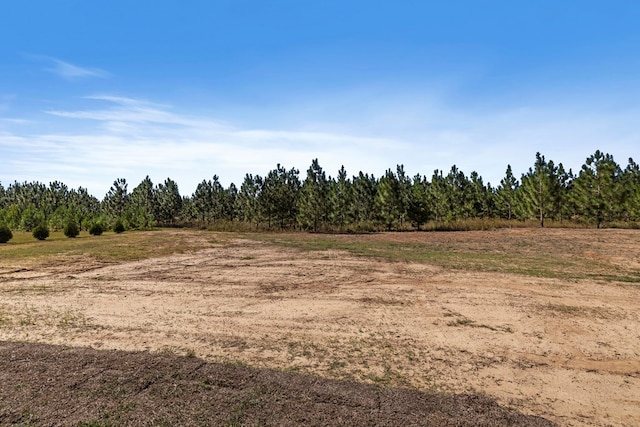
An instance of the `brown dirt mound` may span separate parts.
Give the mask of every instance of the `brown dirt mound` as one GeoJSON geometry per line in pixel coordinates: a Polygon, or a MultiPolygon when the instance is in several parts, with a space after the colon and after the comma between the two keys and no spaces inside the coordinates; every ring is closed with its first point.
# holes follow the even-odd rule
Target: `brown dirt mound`
{"type": "Polygon", "coordinates": [[[324,379],[312,376],[229,364],[207,363],[200,358],[142,352],[105,351],[27,343],[0,342],[0,425],[86,425],[95,426],[118,425],[279,425],[357,425],[380,426],[414,425],[449,426],[551,426],[556,424],[542,418],[524,415],[504,408],[488,397],[470,394],[450,395],[324,379]]]}

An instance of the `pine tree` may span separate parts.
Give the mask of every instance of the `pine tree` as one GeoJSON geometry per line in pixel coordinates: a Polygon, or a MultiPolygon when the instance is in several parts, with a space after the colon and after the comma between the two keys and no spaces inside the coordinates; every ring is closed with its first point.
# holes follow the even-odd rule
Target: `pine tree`
{"type": "Polygon", "coordinates": [[[123,216],[127,224],[127,228],[140,228],[147,229],[155,226],[155,213],[158,204],[153,184],[148,175],[140,184],[134,188],[130,196],[128,205],[123,216]]]}
{"type": "Polygon", "coordinates": [[[431,182],[429,186],[429,191],[430,199],[433,205],[432,211],[436,222],[443,221],[451,219],[453,215],[450,208],[448,186],[445,178],[441,170],[435,170],[433,174],[431,182]]]}
{"type": "Polygon", "coordinates": [[[114,182],[112,186],[104,198],[102,204],[104,210],[113,222],[117,219],[121,218],[128,204],[129,197],[126,179],[122,178],[118,178],[114,182]]]}
{"type": "Polygon", "coordinates": [[[352,180],[352,195],[353,199],[350,207],[350,211],[349,215],[358,226],[365,229],[370,229],[374,216],[375,196],[377,192],[377,180],[373,175],[365,174],[360,171],[358,176],[354,176],[352,180]]]}
{"type": "Polygon", "coordinates": [[[300,196],[298,200],[298,213],[297,220],[301,227],[316,232],[323,228],[327,221],[329,216],[329,183],[323,170],[319,164],[318,159],[314,159],[311,165],[307,171],[307,175],[302,184],[300,196]]]}
{"type": "Polygon", "coordinates": [[[380,220],[384,225],[389,232],[399,219],[401,210],[400,191],[400,185],[397,177],[390,168],[388,169],[383,177],[378,181],[377,192],[375,202],[376,211],[380,220]]]}
{"type": "Polygon", "coordinates": [[[622,172],[619,166],[610,154],[604,154],[598,150],[594,154],[588,157],[576,179],[573,194],[573,199],[577,207],[579,215],[588,220],[594,221],[599,229],[604,221],[611,221],[617,218],[623,204],[619,185],[622,172]]]}
{"type": "Polygon", "coordinates": [[[343,165],[338,172],[337,180],[331,180],[330,185],[329,197],[331,209],[330,210],[330,219],[333,226],[337,227],[341,232],[345,226],[351,222],[350,213],[352,211],[351,206],[353,199],[353,190],[351,182],[347,177],[347,173],[343,165]]]}
{"type": "Polygon", "coordinates": [[[640,166],[631,158],[629,158],[627,166],[623,172],[621,182],[622,192],[621,196],[624,201],[623,206],[623,219],[627,221],[640,221],[640,166]]]}
{"type": "Polygon", "coordinates": [[[556,193],[557,180],[555,179],[556,171],[553,162],[547,162],[544,157],[538,152],[536,155],[536,160],[533,170],[531,167],[527,174],[523,175],[521,181],[521,186],[518,192],[519,200],[519,207],[523,216],[527,218],[538,218],[541,227],[544,227],[545,221],[553,212],[556,193]]]}
{"type": "Polygon", "coordinates": [[[157,206],[155,210],[157,216],[157,220],[163,225],[173,226],[180,215],[182,207],[182,197],[181,197],[177,183],[169,178],[164,181],[164,184],[158,184],[156,191],[155,189],[157,206]]]}
{"type": "Polygon", "coordinates": [[[256,228],[258,227],[260,220],[259,202],[258,201],[260,190],[262,186],[262,178],[258,175],[254,176],[250,174],[246,174],[242,184],[235,200],[235,210],[240,221],[242,221],[255,224],[256,228]]]}
{"type": "Polygon", "coordinates": [[[496,207],[498,211],[498,215],[503,218],[510,220],[512,219],[516,202],[516,193],[520,184],[513,174],[511,165],[508,165],[506,170],[505,177],[500,182],[500,184],[496,190],[496,207]]]}
{"type": "Polygon", "coordinates": [[[431,215],[428,181],[418,174],[413,179],[413,183],[410,189],[410,195],[407,212],[407,218],[411,221],[413,226],[420,230],[422,224],[426,223],[430,219],[431,215]]]}

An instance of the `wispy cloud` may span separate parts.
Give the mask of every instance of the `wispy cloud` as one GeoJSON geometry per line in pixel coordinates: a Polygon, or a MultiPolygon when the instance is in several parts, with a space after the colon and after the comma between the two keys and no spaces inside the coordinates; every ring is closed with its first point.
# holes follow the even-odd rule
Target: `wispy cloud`
{"type": "Polygon", "coordinates": [[[107,103],[105,108],[66,111],[62,110],[46,111],[50,115],[65,119],[67,128],[86,129],[85,121],[97,122],[98,126],[87,132],[53,133],[41,133],[29,135],[0,134],[0,152],[6,153],[8,171],[4,170],[5,179],[35,179],[47,182],[56,179],[63,180],[73,186],[83,185],[100,197],[116,177],[125,177],[134,185],[148,174],[157,182],[169,176],[179,182],[185,195],[194,190],[197,183],[216,174],[220,176],[223,183],[240,185],[245,173],[265,175],[279,163],[287,167],[302,168],[302,174],[313,158],[318,157],[329,174],[335,174],[342,164],[355,174],[359,170],[383,170],[386,159],[375,154],[403,149],[403,142],[397,140],[323,131],[241,128],[210,119],[177,113],[169,106],[130,98],[107,96],[92,96],[87,99],[107,103]]]}
{"type": "Polygon", "coordinates": [[[72,80],[88,78],[105,78],[109,76],[108,72],[102,69],[85,67],[81,66],[49,56],[43,55],[24,55],[31,60],[47,63],[47,66],[43,69],[46,71],[68,80],[72,80]]]}
{"type": "MultiPolygon", "coordinates": [[[[468,113],[432,106],[418,113],[414,105],[406,112],[399,106],[392,107],[397,123],[387,113],[384,132],[379,132],[375,115],[370,118],[372,124],[361,122],[351,126],[333,126],[329,123],[297,127],[285,126],[278,128],[233,126],[217,119],[183,114],[170,106],[132,98],[101,95],[86,98],[97,105],[93,108],[48,111],[49,116],[58,118],[54,130],[48,132],[43,130],[30,134],[0,130],[0,154],[4,159],[0,181],[35,180],[46,182],[59,179],[75,187],[82,185],[99,197],[105,193],[115,178],[124,177],[134,186],[148,174],[154,182],[162,181],[168,176],[180,183],[182,194],[190,194],[199,182],[217,173],[223,183],[240,185],[245,173],[264,175],[277,164],[301,169],[301,178],[312,159],[317,158],[328,174],[335,175],[342,164],[351,175],[360,171],[382,175],[385,169],[403,163],[408,174],[430,175],[434,169],[447,169],[454,163],[467,174],[474,170],[494,185],[498,184],[507,164],[511,163],[516,174],[523,173],[533,164],[535,152],[540,151],[550,159],[577,169],[588,155],[599,149],[609,152],[622,164],[640,141],[640,131],[635,123],[637,111],[591,112],[528,108],[509,109],[468,113]]],[[[20,130],[34,129],[38,123],[20,130]]]]}

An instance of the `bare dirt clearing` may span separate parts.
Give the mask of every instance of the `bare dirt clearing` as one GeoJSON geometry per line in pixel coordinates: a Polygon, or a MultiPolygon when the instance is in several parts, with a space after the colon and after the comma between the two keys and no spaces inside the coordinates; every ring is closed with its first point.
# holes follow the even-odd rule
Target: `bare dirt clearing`
{"type": "MultiPolygon", "coordinates": [[[[58,344],[99,349],[144,350],[192,355],[214,362],[230,362],[389,386],[408,386],[419,390],[487,394],[505,405],[526,413],[543,416],[564,425],[640,425],[640,232],[609,230],[523,230],[453,233],[397,233],[357,236],[312,236],[300,234],[245,235],[184,231],[133,234],[153,240],[159,234],[189,241],[189,251],[130,261],[95,256],[90,253],[48,255],[36,260],[17,257],[0,258],[0,340],[58,344]]],[[[117,241],[126,245],[127,234],[117,241]]]]}

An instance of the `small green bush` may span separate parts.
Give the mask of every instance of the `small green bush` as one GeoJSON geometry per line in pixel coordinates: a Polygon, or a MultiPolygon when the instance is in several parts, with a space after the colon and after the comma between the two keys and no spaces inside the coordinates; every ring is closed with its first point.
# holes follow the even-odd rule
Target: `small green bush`
{"type": "Polygon", "coordinates": [[[91,235],[98,236],[102,234],[104,230],[103,229],[102,225],[98,223],[94,223],[89,229],[89,232],[91,235]]]}
{"type": "Polygon", "coordinates": [[[121,220],[117,220],[114,225],[113,230],[116,233],[121,233],[125,231],[125,228],[121,220]]]}
{"type": "Polygon", "coordinates": [[[45,224],[41,223],[41,224],[35,227],[32,234],[35,239],[39,240],[44,240],[49,237],[50,233],[48,228],[45,224]]]}
{"type": "Polygon", "coordinates": [[[13,235],[11,231],[8,227],[4,225],[0,225],[0,243],[6,243],[13,238],[13,235]]]}
{"type": "Polygon", "coordinates": [[[80,231],[78,226],[75,221],[69,221],[64,228],[63,232],[66,237],[70,238],[74,238],[78,236],[80,231]]]}

